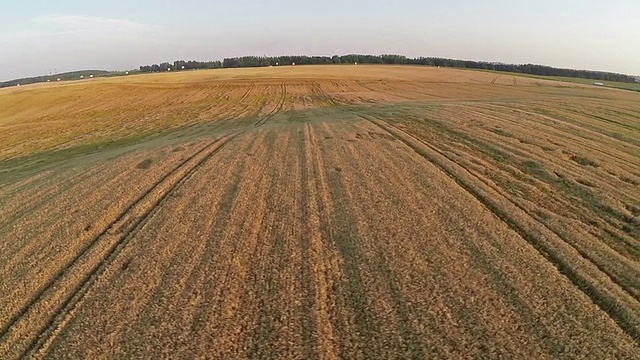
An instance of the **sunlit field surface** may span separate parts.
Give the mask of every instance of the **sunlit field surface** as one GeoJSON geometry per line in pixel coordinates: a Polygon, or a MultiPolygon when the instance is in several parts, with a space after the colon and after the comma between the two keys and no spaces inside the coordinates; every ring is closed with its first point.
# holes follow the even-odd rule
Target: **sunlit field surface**
{"type": "Polygon", "coordinates": [[[380,359],[403,358],[639,358],[640,347],[640,93],[503,74],[424,67],[343,65],[195,71],[24,86],[0,90],[0,358],[75,358],[343,358],[380,359]]]}

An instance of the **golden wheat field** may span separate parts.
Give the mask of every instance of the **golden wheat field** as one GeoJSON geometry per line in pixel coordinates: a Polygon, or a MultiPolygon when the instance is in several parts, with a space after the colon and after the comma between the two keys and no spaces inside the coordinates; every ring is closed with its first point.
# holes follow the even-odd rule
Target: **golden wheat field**
{"type": "Polygon", "coordinates": [[[640,359],[640,93],[473,71],[417,67],[343,65],[195,71],[26,86],[0,90],[0,358],[413,359],[453,358],[590,359],[640,359]]]}

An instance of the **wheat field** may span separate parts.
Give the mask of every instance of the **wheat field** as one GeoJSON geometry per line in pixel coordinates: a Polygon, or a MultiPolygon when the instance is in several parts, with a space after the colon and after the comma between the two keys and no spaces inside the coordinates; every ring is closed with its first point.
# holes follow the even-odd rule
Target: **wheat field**
{"type": "Polygon", "coordinates": [[[546,358],[640,359],[640,93],[500,74],[426,67],[341,65],[210,70],[34,85],[0,90],[0,358],[190,358],[239,359],[546,358]]]}

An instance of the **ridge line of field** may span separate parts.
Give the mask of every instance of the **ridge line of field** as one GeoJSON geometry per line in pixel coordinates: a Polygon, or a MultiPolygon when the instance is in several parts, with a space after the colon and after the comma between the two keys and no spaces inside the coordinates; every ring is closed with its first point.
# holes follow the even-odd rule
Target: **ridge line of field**
{"type": "MultiPolygon", "coordinates": [[[[425,159],[432,163],[479,201],[489,210],[530,244],[545,258],[549,261],[579,289],[601,309],[628,335],[637,343],[640,344],[640,320],[633,310],[619,303],[618,299],[599,289],[591,283],[592,277],[573,267],[569,260],[564,258],[553,246],[537,236],[516,218],[510,215],[508,211],[501,209],[498,203],[476,189],[466,181],[458,177],[432,154],[428,154],[410,141],[413,137],[432,151],[439,151],[394,126],[382,120],[362,117],[392,135],[425,159]]],[[[597,271],[602,272],[596,265],[584,258],[590,264],[596,267],[597,271]]],[[[554,232],[545,227],[549,231],[556,236],[554,232]]],[[[619,287],[613,280],[612,283],[619,287]]],[[[627,294],[627,290],[621,289],[627,294]]]]}

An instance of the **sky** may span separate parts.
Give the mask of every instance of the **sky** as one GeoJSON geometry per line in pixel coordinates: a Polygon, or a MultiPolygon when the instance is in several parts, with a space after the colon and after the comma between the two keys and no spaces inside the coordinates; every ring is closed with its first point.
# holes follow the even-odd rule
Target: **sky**
{"type": "Polygon", "coordinates": [[[226,57],[249,55],[326,55],[358,53],[367,54],[400,54],[413,57],[431,56],[512,63],[532,63],[571,68],[608,71],[640,75],[640,0],[532,0],[524,1],[502,0],[371,0],[367,1],[335,0],[269,0],[218,1],[212,0],[112,0],[108,1],[78,0],[0,0],[0,81],[29,76],[85,69],[128,70],[147,64],[178,60],[221,60],[226,57]]]}

